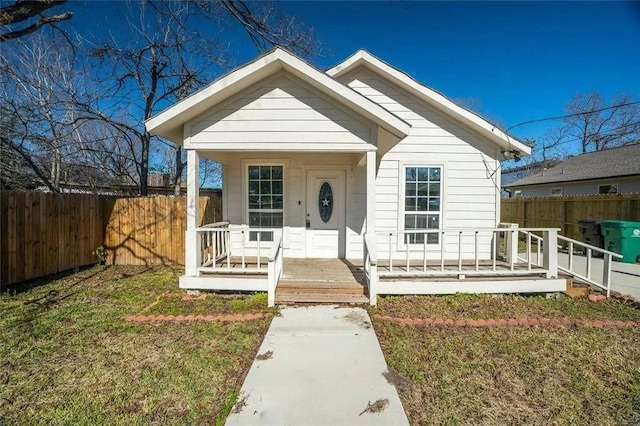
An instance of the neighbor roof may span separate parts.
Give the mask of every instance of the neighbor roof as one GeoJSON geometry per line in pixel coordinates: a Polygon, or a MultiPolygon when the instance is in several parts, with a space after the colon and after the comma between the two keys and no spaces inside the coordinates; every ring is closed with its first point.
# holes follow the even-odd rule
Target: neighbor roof
{"type": "Polygon", "coordinates": [[[145,123],[147,130],[181,145],[184,137],[183,128],[185,123],[203,113],[212,107],[278,71],[283,70],[301,79],[312,86],[398,137],[403,138],[409,134],[410,125],[384,108],[290,53],[280,48],[275,48],[245,65],[220,78],[211,84],[149,119],[145,123]]]}
{"type": "Polygon", "coordinates": [[[366,51],[361,49],[353,55],[331,69],[327,70],[327,74],[337,78],[361,66],[365,67],[386,78],[433,107],[451,117],[465,124],[491,140],[502,148],[509,151],[516,151],[524,155],[528,155],[532,152],[530,147],[513,136],[503,131],[497,126],[486,120],[477,114],[458,105],[440,93],[417,81],[407,74],[395,68],[366,51]]]}
{"type": "Polygon", "coordinates": [[[551,159],[547,160],[539,161],[529,164],[525,164],[505,169],[502,169],[502,175],[512,173],[527,170],[534,171],[541,168],[550,168],[562,162],[562,161],[555,159],[551,159]]]}
{"type": "Polygon", "coordinates": [[[640,175],[640,143],[627,146],[582,154],[571,158],[564,162],[551,168],[529,176],[507,185],[505,187],[516,187],[552,183],[589,180],[605,178],[640,175]]]}

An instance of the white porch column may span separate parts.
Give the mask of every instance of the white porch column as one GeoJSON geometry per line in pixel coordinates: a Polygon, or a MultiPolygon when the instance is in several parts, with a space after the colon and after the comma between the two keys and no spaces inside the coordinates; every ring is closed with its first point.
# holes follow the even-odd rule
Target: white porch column
{"type": "MultiPolygon", "coordinates": [[[[375,215],[376,205],[376,151],[371,151],[366,153],[366,231],[369,253],[373,253],[373,258],[377,260],[377,244],[375,215]]],[[[368,280],[370,305],[375,306],[377,302],[377,266],[363,265],[364,270],[369,269],[369,282],[368,280]]]]}
{"type": "MultiPolygon", "coordinates": [[[[366,153],[366,233],[373,237],[375,233],[375,207],[376,203],[375,196],[376,168],[376,151],[371,151],[366,153]]],[[[372,238],[372,244],[375,244],[375,238],[372,238]]]]}
{"type": "Polygon", "coordinates": [[[187,226],[185,240],[185,276],[198,276],[197,268],[201,265],[201,254],[196,229],[198,225],[199,195],[199,156],[196,150],[187,150],[187,226]]]}

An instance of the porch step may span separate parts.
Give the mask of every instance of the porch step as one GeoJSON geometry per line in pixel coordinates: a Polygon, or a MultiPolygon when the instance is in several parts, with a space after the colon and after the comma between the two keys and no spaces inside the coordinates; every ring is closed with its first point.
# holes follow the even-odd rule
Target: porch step
{"type": "Polygon", "coordinates": [[[321,294],[343,294],[364,295],[366,291],[365,287],[355,282],[351,283],[327,281],[316,281],[280,280],[276,289],[276,294],[281,293],[321,294]]]}
{"type": "Polygon", "coordinates": [[[279,292],[276,296],[276,303],[338,303],[361,304],[365,304],[369,303],[369,299],[364,294],[346,294],[324,293],[313,293],[279,292]]]}

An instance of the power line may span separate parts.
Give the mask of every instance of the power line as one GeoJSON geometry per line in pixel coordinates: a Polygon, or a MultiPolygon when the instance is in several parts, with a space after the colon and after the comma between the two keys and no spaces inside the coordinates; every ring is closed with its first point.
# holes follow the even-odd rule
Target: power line
{"type": "MultiPolygon", "coordinates": [[[[622,137],[634,134],[639,131],[634,127],[640,125],[640,122],[635,122],[627,125],[623,125],[609,130],[601,133],[589,135],[590,136],[611,136],[615,135],[621,137],[622,137]],[[633,127],[633,129],[624,133],[616,134],[617,131],[628,127],[633,127]]],[[[573,142],[583,141],[584,139],[580,137],[570,139],[562,140],[547,147],[543,146],[538,147],[538,149],[552,149],[558,146],[573,142]]]]}
{"type": "Polygon", "coordinates": [[[573,117],[582,115],[590,113],[595,113],[617,108],[640,104],[640,101],[633,101],[635,102],[622,103],[599,109],[593,110],[588,110],[561,116],[551,117],[544,118],[526,121],[516,124],[510,127],[505,130],[507,132],[514,128],[524,125],[547,121],[555,120],[573,117]]]}

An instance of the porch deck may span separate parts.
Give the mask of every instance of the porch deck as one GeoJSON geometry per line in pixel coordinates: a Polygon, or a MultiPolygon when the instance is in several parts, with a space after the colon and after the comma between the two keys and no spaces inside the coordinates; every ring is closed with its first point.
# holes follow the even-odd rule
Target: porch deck
{"type": "MultiPolygon", "coordinates": [[[[440,262],[427,262],[426,273],[430,276],[425,276],[424,263],[413,260],[408,267],[405,262],[395,261],[390,265],[388,261],[381,261],[378,266],[379,284],[383,289],[381,293],[402,294],[403,283],[424,282],[426,294],[451,293],[463,291],[475,292],[471,290],[480,283],[500,281],[507,283],[521,280],[544,279],[545,269],[534,265],[515,264],[512,269],[509,263],[496,260],[495,269],[492,261],[480,261],[475,271],[475,261],[462,261],[463,269],[460,273],[458,262],[446,261],[443,266],[440,262]]],[[[369,303],[368,290],[361,260],[285,258],[283,272],[276,288],[276,303],[369,303]]],[[[267,273],[266,262],[262,261],[259,266],[256,257],[245,257],[243,265],[242,257],[232,257],[228,260],[223,259],[206,268],[200,268],[203,275],[224,278],[239,277],[261,279],[267,273]]]]}

